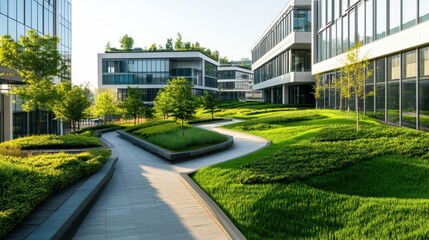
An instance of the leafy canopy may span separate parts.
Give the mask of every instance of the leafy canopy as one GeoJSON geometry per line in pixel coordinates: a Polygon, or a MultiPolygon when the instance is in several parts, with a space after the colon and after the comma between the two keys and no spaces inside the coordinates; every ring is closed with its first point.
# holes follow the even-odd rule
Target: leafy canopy
{"type": "Polygon", "coordinates": [[[120,40],[120,45],[122,49],[127,50],[131,50],[133,48],[134,44],[134,39],[126,34],[126,35],[123,36],[120,40]]]}

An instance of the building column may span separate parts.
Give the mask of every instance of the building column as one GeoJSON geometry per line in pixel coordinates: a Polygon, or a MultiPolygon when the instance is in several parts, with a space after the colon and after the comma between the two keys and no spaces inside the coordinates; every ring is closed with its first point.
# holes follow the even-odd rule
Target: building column
{"type": "Polygon", "coordinates": [[[270,102],[273,103],[274,103],[274,88],[271,88],[270,92],[271,90],[271,97],[270,102]]]}
{"type": "Polygon", "coordinates": [[[4,119],[4,124],[3,128],[4,132],[4,139],[5,141],[13,139],[13,108],[12,95],[4,95],[4,115],[3,113],[4,119]]]}
{"type": "Polygon", "coordinates": [[[289,104],[289,85],[288,87],[285,83],[283,86],[282,84],[282,104],[289,104]]]}

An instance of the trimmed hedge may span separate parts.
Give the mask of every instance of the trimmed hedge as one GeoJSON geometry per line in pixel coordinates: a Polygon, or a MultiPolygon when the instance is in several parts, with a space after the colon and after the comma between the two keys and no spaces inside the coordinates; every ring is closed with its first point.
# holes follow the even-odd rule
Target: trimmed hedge
{"type": "Polygon", "coordinates": [[[54,193],[62,190],[67,186],[96,172],[107,162],[111,151],[103,149],[101,150],[95,150],[78,154],[67,154],[63,153],[38,155],[33,157],[23,158],[7,156],[0,156],[0,238],[5,237],[6,233],[11,230],[18,224],[38,205],[45,199],[54,193]]]}
{"type": "Polygon", "coordinates": [[[0,144],[0,148],[7,149],[19,148],[24,150],[25,149],[66,149],[75,148],[90,147],[103,146],[98,138],[89,136],[72,134],[68,134],[63,136],[51,135],[41,135],[26,137],[19,138],[5,142],[0,144]]]}

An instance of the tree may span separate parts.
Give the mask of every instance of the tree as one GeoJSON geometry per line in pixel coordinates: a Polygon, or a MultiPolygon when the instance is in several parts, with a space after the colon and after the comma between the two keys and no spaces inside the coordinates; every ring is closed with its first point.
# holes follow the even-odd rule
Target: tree
{"type": "Polygon", "coordinates": [[[207,91],[204,91],[204,94],[201,100],[203,108],[211,113],[212,121],[214,118],[214,111],[217,109],[219,102],[215,94],[211,92],[207,91]]]}
{"type": "Polygon", "coordinates": [[[212,58],[216,60],[217,62],[219,59],[219,53],[216,49],[212,54],[212,58]]]}
{"type": "Polygon", "coordinates": [[[355,44],[355,46],[347,51],[343,60],[342,61],[343,65],[342,72],[343,77],[341,78],[346,82],[342,84],[344,92],[350,96],[354,96],[355,103],[356,123],[356,130],[359,131],[359,99],[364,99],[367,95],[364,91],[366,78],[373,75],[373,70],[367,70],[370,63],[366,54],[361,56],[360,50],[363,43],[359,42],[355,44]]]}
{"type": "Polygon", "coordinates": [[[154,112],[152,107],[150,107],[146,106],[144,109],[144,116],[146,120],[146,122],[153,118],[154,118],[154,112]]]}
{"type": "Polygon", "coordinates": [[[193,49],[192,48],[192,43],[190,42],[185,42],[184,47],[184,49],[189,50],[193,49]]]}
{"type": "Polygon", "coordinates": [[[315,77],[315,85],[313,87],[314,92],[313,93],[314,96],[316,101],[316,109],[318,109],[318,101],[321,97],[321,94],[324,88],[321,81],[322,79],[320,74],[316,74],[315,77]]]}
{"type": "Polygon", "coordinates": [[[107,115],[116,113],[116,106],[115,95],[113,91],[105,90],[99,90],[96,92],[95,99],[95,103],[94,108],[93,110],[94,114],[103,116],[103,123],[106,124],[107,119],[107,115]]]}
{"type": "Polygon", "coordinates": [[[105,51],[109,51],[112,47],[111,46],[110,40],[109,43],[108,41],[105,47],[105,51]]]}
{"type": "Polygon", "coordinates": [[[27,112],[34,110],[36,114],[36,124],[37,134],[40,134],[40,110],[50,110],[52,106],[52,99],[55,99],[55,94],[53,81],[55,77],[61,77],[61,73],[67,68],[57,48],[59,41],[59,37],[47,35],[40,36],[35,30],[29,30],[26,35],[21,36],[18,42],[14,41],[10,35],[5,35],[0,38],[0,65],[14,70],[21,78],[26,85],[22,86],[14,86],[11,92],[16,95],[24,101],[22,105],[23,110],[27,112]]]}
{"type": "MultiPolygon", "coordinates": [[[[170,99],[171,112],[173,116],[177,119],[181,120],[182,129],[184,129],[184,121],[192,119],[195,113],[197,106],[197,99],[193,96],[192,91],[192,84],[185,78],[177,78],[168,81],[167,87],[159,95],[167,95],[160,98],[170,99]]],[[[154,103],[155,107],[158,108],[157,98],[154,103]]]]}
{"type": "Polygon", "coordinates": [[[172,105],[170,104],[173,100],[172,101],[171,96],[168,91],[170,91],[170,89],[164,88],[162,89],[160,89],[154,101],[154,109],[159,115],[163,116],[164,119],[168,118],[172,110],[172,105]]]}
{"type": "Polygon", "coordinates": [[[118,109],[119,107],[122,111],[123,115],[125,117],[131,116],[134,120],[134,124],[136,124],[136,120],[137,120],[139,116],[143,115],[145,110],[144,102],[142,101],[142,97],[143,95],[140,89],[136,88],[132,88],[128,87],[127,93],[128,93],[126,98],[122,101],[118,103],[118,109]]]}
{"type": "Polygon", "coordinates": [[[156,43],[152,43],[154,44],[151,44],[148,50],[149,51],[157,51],[157,47],[156,43]]]}
{"type": "Polygon", "coordinates": [[[133,47],[134,43],[134,39],[126,34],[126,35],[123,36],[120,40],[120,45],[123,50],[131,50],[133,47]]]}
{"type": "Polygon", "coordinates": [[[219,59],[220,64],[229,64],[229,59],[225,56],[221,57],[219,59]]]}
{"type": "Polygon", "coordinates": [[[173,40],[172,38],[168,38],[166,43],[165,48],[167,50],[173,50],[173,40]]]}
{"type": "Polygon", "coordinates": [[[70,82],[63,82],[56,87],[58,96],[55,102],[53,109],[57,119],[62,119],[68,122],[71,122],[73,127],[73,131],[76,131],[76,123],[78,123],[78,128],[80,128],[79,122],[85,118],[89,116],[88,111],[91,105],[91,101],[89,97],[92,94],[88,87],[72,85],[70,82]]]}
{"type": "Polygon", "coordinates": [[[183,45],[182,36],[180,33],[177,33],[176,42],[175,40],[174,48],[175,50],[179,50],[183,49],[183,45]]]}

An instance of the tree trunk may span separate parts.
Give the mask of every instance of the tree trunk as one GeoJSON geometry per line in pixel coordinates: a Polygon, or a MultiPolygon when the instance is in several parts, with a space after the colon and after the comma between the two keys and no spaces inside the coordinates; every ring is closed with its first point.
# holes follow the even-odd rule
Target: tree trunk
{"type": "Polygon", "coordinates": [[[339,110],[341,113],[342,110],[342,106],[343,108],[342,104],[343,106],[343,98],[341,94],[340,95],[340,103],[339,110]]]}
{"type": "Polygon", "coordinates": [[[350,98],[348,98],[347,101],[347,116],[351,115],[350,114],[350,98]]]}
{"type": "Polygon", "coordinates": [[[105,115],[107,114],[103,115],[103,123],[104,125],[107,124],[107,115],[105,115]]]}
{"type": "Polygon", "coordinates": [[[136,124],[137,119],[135,115],[134,117],[134,125],[136,125],[136,124]]]}
{"type": "Polygon", "coordinates": [[[78,123],[78,130],[80,130],[80,121],[76,122],[78,123]]]}
{"type": "Polygon", "coordinates": [[[36,131],[37,135],[40,135],[40,114],[39,109],[36,105],[35,111],[36,121],[36,131]]]}
{"type": "Polygon", "coordinates": [[[76,132],[76,121],[74,120],[72,120],[73,132],[76,132]]]}
{"type": "Polygon", "coordinates": [[[356,120],[356,130],[359,131],[359,105],[358,98],[358,94],[356,91],[355,96],[355,104],[356,120]]]}

